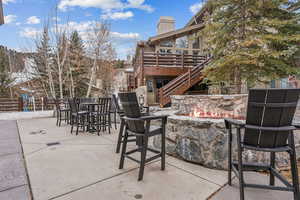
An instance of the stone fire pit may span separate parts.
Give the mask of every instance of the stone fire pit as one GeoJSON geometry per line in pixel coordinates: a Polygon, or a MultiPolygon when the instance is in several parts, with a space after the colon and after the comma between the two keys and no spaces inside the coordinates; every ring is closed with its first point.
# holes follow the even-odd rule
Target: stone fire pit
{"type": "MultiPolygon", "coordinates": [[[[210,168],[223,169],[227,169],[227,154],[228,150],[227,146],[228,138],[223,118],[199,118],[192,115],[195,109],[200,108],[208,110],[211,112],[217,112],[230,114],[231,113],[240,118],[246,115],[247,95],[179,95],[177,96],[172,96],[172,107],[169,109],[157,112],[154,114],[169,114],[167,129],[167,151],[168,153],[181,158],[187,161],[193,162],[210,168]]],[[[249,150],[243,154],[245,161],[258,161],[269,162],[269,154],[249,150]]],[[[276,157],[280,166],[288,165],[288,155],[284,153],[278,153],[276,157]]],[[[300,132],[295,138],[296,147],[300,150],[300,132]]],[[[154,140],[154,146],[159,148],[160,144],[160,137],[156,137],[154,140]]],[[[236,150],[236,139],[234,136],[233,141],[234,141],[233,146],[236,150]]],[[[235,158],[237,155],[236,151],[234,151],[235,158]]],[[[300,152],[296,155],[300,156],[300,152]]]]}

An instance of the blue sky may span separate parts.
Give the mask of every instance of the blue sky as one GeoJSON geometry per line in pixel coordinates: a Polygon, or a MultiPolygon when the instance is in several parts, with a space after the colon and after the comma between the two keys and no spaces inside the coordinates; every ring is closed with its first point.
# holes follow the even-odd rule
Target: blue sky
{"type": "Polygon", "coordinates": [[[0,44],[14,49],[30,51],[34,49],[33,40],[40,31],[44,23],[48,19],[52,19],[55,14],[55,8],[58,4],[58,15],[60,24],[71,23],[73,28],[77,30],[83,34],[93,21],[106,20],[111,24],[111,29],[114,47],[115,47],[119,58],[123,58],[134,48],[136,41],[145,39],[156,34],[156,28],[157,22],[160,16],[171,16],[175,18],[176,22],[176,28],[181,28],[188,22],[196,11],[200,9],[202,0],[2,0],[4,3],[4,12],[6,24],[0,27],[0,44]]]}

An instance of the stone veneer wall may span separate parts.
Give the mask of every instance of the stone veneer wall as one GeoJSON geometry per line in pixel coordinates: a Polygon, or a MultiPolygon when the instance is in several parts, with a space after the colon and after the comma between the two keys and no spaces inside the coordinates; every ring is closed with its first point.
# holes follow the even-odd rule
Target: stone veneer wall
{"type": "MultiPolygon", "coordinates": [[[[170,114],[168,121],[166,134],[167,140],[167,152],[188,161],[200,164],[210,168],[225,169],[227,168],[227,164],[228,148],[227,149],[228,136],[223,119],[207,119],[195,118],[184,116],[178,116],[177,114],[190,113],[195,106],[201,106],[205,105],[210,106],[215,109],[233,110],[237,107],[246,113],[245,106],[246,108],[247,95],[228,95],[204,96],[206,95],[178,96],[172,96],[172,108],[167,111],[156,112],[157,115],[164,114],[170,114]]],[[[269,154],[266,153],[247,150],[243,156],[246,161],[256,161],[268,163],[269,161],[269,154]]],[[[278,153],[276,158],[280,166],[284,166],[288,164],[288,155],[285,153],[278,153]]],[[[295,141],[298,153],[296,157],[300,157],[300,132],[295,135],[295,141]]],[[[154,140],[154,147],[160,148],[160,137],[156,137],[154,140]]],[[[236,138],[234,132],[233,144],[233,148],[236,149],[236,138]]],[[[298,116],[296,118],[300,119],[300,108],[297,111],[298,116]]],[[[237,154],[235,150],[233,154],[236,158],[237,154]]]]}

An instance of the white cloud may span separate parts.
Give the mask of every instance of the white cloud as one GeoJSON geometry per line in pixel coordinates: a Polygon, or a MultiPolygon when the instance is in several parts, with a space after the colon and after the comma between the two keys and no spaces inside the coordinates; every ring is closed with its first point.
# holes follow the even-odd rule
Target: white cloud
{"type": "Polygon", "coordinates": [[[126,11],[128,12],[115,12],[113,13],[109,12],[105,14],[101,15],[101,18],[106,20],[107,19],[117,20],[120,19],[122,20],[130,18],[134,16],[134,14],[130,11],[126,11]]]}
{"type": "Polygon", "coordinates": [[[3,2],[2,0],[3,4],[11,3],[15,3],[15,0],[3,0],[3,2]]]}
{"type": "MultiPolygon", "coordinates": [[[[72,21],[67,24],[59,24],[59,28],[63,28],[61,29],[67,28],[71,30],[71,31],[76,30],[82,38],[83,40],[87,40],[89,36],[89,32],[93,31],[94,24],[97,22],[93,21],[88,21],[78,22],[72,21]]],[[[123,33],[115,32],[111,31],[111,37],[114,43],[123,43],[135,41],[139,38],[140,38],[140,35],[137,33],[131,33],[133,32],[127,33],[123,33]]]]}
{"type": "Polygon", "coordinates": [[[144,4],[144,1],[146,0],[128,0],[129,5],[128,3],[127,7],[130,8],[135,8],[143,10],[150,12],[153,12],[154,10],[154,8],[149,5],[144,4]]]}
{"type": "Polygon", "coordinates": [[[6,15],[8,16],[4,16],[4,20],[6,24],[8,24],[12,23],[16,21],[17,17],[16,15],[6,15]]]}
{"type": "Polygon", "coordinates": [[[52,20],[56,22],[56,21],[59,22],[61,21],[61,18],[57,17],[52,17],[52,20]]]}
{"type": "Polygon", "coordinates": [[[111,32],[111,34],[112,38],[123,39],[135,40],[139,38],[141,36],[137,33],[123,33],[115,32],[111,32]]]}
{"type": "Polygon", "coordinates": [[[66,10],[70,7],[74,7],[77,6],[85,8],[91,8],[89,7],[99,8],[103,10],[109,11],[110,10],[120,10],[128,8],[134,8],[149,11],[147,12],[151,12],[154,10],[150,5],[144,4],[144,0],[128,0],[125,2],[121,0],[72,0],[61,0],[58,6],[60,10],[66,10]]]}
{"type": "Polygon", "coordinates": [[[195,14],[202,8],[203,4],[202,2],[198,2],[200,3],[196,3],[190,6],[190,11],[194,14],[195,14]]]}
{"type": "Polygon", "coordinates": [[[27,17],[27,22],[25,23],[30,24],[39,24],[40,23],[40,19],[36,16],[32,16],[28,18],[27,17]]]}
{"type": "Polygon", "coordinates": [[[19,33],[20,36],[23,37],[32,39],[36,39],[42,32],[42,30],[34,28],[26,27],[28,28],[25,28],[20,32],[19,33]]]}

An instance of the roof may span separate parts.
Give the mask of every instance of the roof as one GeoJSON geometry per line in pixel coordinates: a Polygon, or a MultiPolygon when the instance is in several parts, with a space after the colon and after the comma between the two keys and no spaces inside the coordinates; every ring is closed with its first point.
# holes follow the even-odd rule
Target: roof
{"type": "Polygon", "coordinates": [[[186,25],[185,27],[186,27],[197,24],[198,22],[197,23],[197,18],[200,17],[205,13],[207,6],[206,6],[208,1],[211,1],[209,0],[205,0],[203,3],[203,5],[201,9],[192,17],[186,25]]]}
{"type": "Polygon", "coordinates": [[[4,16],[3,11],[2,0],[0,0],[0,25],[4,24],[4,16]]]}
{"type": "Polygon", "coordinates": [[[204,27],[203,26],[202,24],[197,24],[195,25],[194,25],[186,27],[172,31],[165,33],[154,36],[149,38],[148,42],[153,43],[154,43],[163,39],[167,39],[176,37],[177,38],[186,35],[188,33],[196,32],[204,27]]]}

